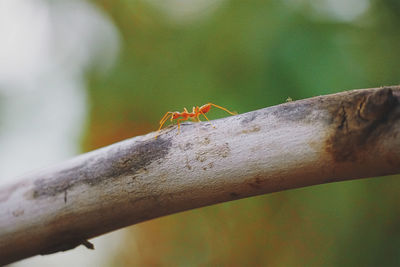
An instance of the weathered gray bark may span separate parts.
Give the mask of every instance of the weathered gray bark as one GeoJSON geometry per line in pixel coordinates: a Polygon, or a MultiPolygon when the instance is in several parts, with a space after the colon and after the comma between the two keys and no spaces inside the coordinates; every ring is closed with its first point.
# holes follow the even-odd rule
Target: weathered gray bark
{"type": "Polygon", "coordinates": [[[90,247],[88,239],[133,224],[172,213],[231,200],[288,189],[330,182],[400,173],[400,86],[350,91],[337,94],[317,97],[288,103],[218,120],[212,121],[213,129],[209,122],[183,124],[179,136],[175,125],[164,130],[156,140],[154,132],[144,136],[135,137],[83,155],[48,169],[29,174],[17,183],[0,189],[0,264],[5,264],[35,255],[52,253],[73,248],[81,244],[90,247]]]}

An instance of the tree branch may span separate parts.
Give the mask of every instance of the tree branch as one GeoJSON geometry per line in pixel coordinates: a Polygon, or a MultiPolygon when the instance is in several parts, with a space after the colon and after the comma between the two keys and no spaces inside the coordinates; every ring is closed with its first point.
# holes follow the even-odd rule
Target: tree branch
{"type": "Polygon", "coordinates": [[[135,137],[77,157],[53,167],[28,175],[14,184],[0,189],[0,265],[9,263],[38,254],[47,254],[71,249],[81,244],[92,249],[88,239],[130,225],[157,217],[203,206],[266,193],[330,182],[400,173],[400,86],[350,91],[291,102],[247,113],[212,121],[213,128],[209,122],[181,124],[181,133],[177,136],[177,126],[172,126],[162,131],[156,140],[154,132],[144,136],[135,137]]]}

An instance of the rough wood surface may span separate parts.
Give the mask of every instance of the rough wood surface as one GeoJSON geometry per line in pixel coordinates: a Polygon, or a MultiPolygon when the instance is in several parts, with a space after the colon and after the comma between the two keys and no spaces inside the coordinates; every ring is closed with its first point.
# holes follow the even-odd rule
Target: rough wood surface
{"type": "Polygon", "coordinates": [[[231,200],[288,189],[344,180],[400,173],[400,86],[356,90],[291,102],[213,121],[214,129],[209,122],[183,124],[179,136],[175,125],[163,130],[156,140],[154,132],[144,136],[135,137],[77,157],[51,168],[28,174],[16,183],[0,189],[0,265],[12,262],[38,254],[47,254],[71,249],[81,244],[91,248],[87,239],[133,224],[172,213],[231,200]]]}

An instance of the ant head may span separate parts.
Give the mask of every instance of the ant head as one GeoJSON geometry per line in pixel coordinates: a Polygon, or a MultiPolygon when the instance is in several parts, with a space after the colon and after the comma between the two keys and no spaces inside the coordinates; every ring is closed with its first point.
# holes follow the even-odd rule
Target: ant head
{"type": "Polygon", "coordinates": [[[173,112],[172,115],[172,119],[176,119],[180,117],[180,113],[176,111],[177,112],[173,112]]]}

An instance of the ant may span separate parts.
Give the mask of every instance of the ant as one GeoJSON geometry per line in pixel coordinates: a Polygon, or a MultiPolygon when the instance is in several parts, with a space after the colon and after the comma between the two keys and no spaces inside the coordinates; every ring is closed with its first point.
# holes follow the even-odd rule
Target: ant
{"type": "Polygon", "coordinates": [[[189,111],[185,108],[184,107],[183,112],[179,112],[177,111],[173,112],[169,111],[165,113],[165,114],[160,121],[160,126],[155,137],[156,138],[158,137],[158,133],[169,118],[170,118],[171,123],[175,118],[177,120],[178,130],[178,134],[180,131],[180,122],[188,120],[189,118],[193,120],[194,121],[199,122],[200,120],[199,118],[202,114],[206,120],[209,121],[209,120],[205,114],[206,113],[210,110],[212,106],[216,107],[227,112],[232,115],[237,115],[237,113],[236,112],[232,112],[225,108],[212,103],[208,103],[200,107],[199,106],[193,107],[192,112],[187,112],[189,111]]]}

